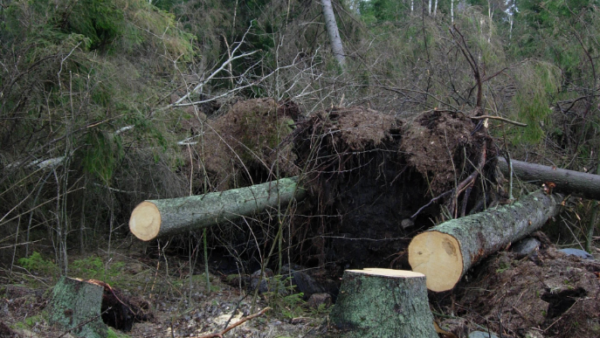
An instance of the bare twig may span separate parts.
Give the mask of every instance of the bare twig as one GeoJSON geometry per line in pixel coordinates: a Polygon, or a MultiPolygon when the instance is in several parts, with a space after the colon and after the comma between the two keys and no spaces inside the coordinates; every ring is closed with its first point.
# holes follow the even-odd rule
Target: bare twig
{"type": "Polygon", "coordinates": [[[180,98],[174,103],[167,107],[177,106],[183,102],[184,100],[188,99],[191,94],[195,92],[199,92],[204,86],[226,67],[231,63],[236,60],[242,58],[252,55],[258,52],[259,50],[241,54],[237,56],[234,55],[242,45],[244,41],[246,36],[249,32],[252,27],[251,24],[242,37],[241,41],[237,45],[231,52],[227,60],[221,64],[219,68],[214,71],[205,79],[193,88],[193,90],[187,93],[180,98]]]}
{"type": "Polygon", "coordinates": [[[222,338],[224,334],[231,330],[247,321],[260,316],[264,314],[264,313],[272,308],[268,307],[267,307],[255,314],[244,317],[237,322],[231,325],[222,331],[217,333],[212,333],[200,336],[195,337],[197,338],[213,338],[217,337],[222,338]]]}
{"type": "Polygon", "coordinates": [[[475,78],[478,90],[477,94],[476,103],[476,108],[482,109],[482,94],[483,90],[482,85],[482,80],[479,66],[476,61],[469,48],[464,37],[455,24],[450,30],[450,32],[457,44],[462,53],[469,64],[473,72],[474,78],[475,78]],[[460,39],[460,40],[456,38],[455,31],[460,39]]]}
{"type": "Polygon", "coordinates": [[[478,120],[483,119],[493,119],[498,120],[515,125],[523,127],[527,127],[527,124],[522,123],[510,120],[499,116],[486,115],[483,115],[479,116],[469,117],[472,119],[478,120]]]}

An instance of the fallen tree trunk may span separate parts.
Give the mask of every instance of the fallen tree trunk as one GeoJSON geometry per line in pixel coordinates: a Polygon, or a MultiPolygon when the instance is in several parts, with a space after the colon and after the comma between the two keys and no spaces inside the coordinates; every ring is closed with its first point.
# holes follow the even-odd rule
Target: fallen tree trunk
{"type": "Polygon", "coordinates": [[[237,189],[172,199],[154,200],[148,200],[141,203],[133,210],[129,221],[130,231],[138,238],[144,241],[148,241],[160,236],[171,235],[194,229],[208,227],[224,221],[234,219],[261,211],[268,207],[274,207],[281,203],[287,203],[295,198],[299,199],[304,196],[305,191],[297,185],[298,177],[293,177],[237,189]]]}
{"type": "MultiPolygon", "coordinates": [[[[531,181],[536,181],[542,183],[547,182],[551,182],[556,185],[554,191],[568,194],[573,193],[589,199],[600,200],[600,175],[591,174],[570,170],[563,169],[515,160],[511,159],[513,174],[522,180],[531,181]]],[[[509,170],[508,164],[505,158],[498,157],[498,166],[504,175],[509,175],[509,170]]]]}
{"type": "Polygon", "coordinates": [[[558,214],[559,210],[559,205],[562,200],[562,195],[547,195],[539,190],[520,199],[512,204],[492,209],[476,214],[448,221],[434,227],[414,237],[408,247],[409,263],[414,271],[424,273],[427,277],[427,288],[437,292],[450,290],[455,286],[468,269],[485,257],[514,242],[540,227],[550,218],[558,214]]]}
{"type": "Polygon", "coordinates": [[[330,315],[331,322],[339,329],[344,331],[343,337],[358,337],[431,338],[438,337],[433,324],[433,316],[430,310],[425,283],[425,278],[423,274],[409,271],[386,269],[366,269],[362,270],[345,270],[343,280],[337,301],[330,315]]]}

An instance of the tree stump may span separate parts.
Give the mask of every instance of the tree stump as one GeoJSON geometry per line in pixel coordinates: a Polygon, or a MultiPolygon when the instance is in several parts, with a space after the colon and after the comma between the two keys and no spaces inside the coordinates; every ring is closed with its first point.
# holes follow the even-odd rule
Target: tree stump
{"type": "Polygon", "coordinates": [[[425,275],[410,271],[372,268],[361,270],[345,270],[341,289],[335,305],[330,315],[331,322],[339,329],[345,332],[344,337],[385,338],[438,338],[434,326],[434,319],[429,307],[425,279],[425,275]]]}
{"type": "Polygon", "coordinates": [[[88,338],[103,338],[107,337],[108,331],[107,327],[103,322],[101,316],[101,307],[104,289],[102,286],[86,282],[82,280],[62,277],[53,289],[50,305],[50,324],[57,324],[70,333],[79,337],[88,338]]]}

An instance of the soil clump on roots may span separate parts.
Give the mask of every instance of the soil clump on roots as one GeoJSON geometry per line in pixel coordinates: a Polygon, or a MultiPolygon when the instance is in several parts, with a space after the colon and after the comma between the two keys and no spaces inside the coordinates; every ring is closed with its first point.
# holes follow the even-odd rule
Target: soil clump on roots
{"type": "MultiPolygon", "coordinates": [[[[487,148],[491,143],[485,129],[477,131],[475,122],[461,114],[433,111],[423,113],[408,121],[365,108],[352,107],[348,108],[334,108],[320,112],[299,124],[294,141],[294,151],[298,159],[298,165],[306,175],[305,184],[313,198],[308,199],[313,217],[295,216],[292,232],[297,240],[300,261],[308,266],[332,267],[340,272],[345,268],[382,267],[408,268],[405,250],[413,235],[441,219],[442,204],[458,209],[456,201],[462,191],[453,191],[454,186],[472,176],[478,165],[485,179],[493,176],[493,163],[485,163],[485,154],[494,159],[495,151],[487,148]],[[429,201],[441,194],[447,194],[435,204],[429,201]]],[[[464,207],[470,210],[489,188],[479,186],[489,181],[476,179],[464,184],[475,193],[464,194],[464,207]]]]}

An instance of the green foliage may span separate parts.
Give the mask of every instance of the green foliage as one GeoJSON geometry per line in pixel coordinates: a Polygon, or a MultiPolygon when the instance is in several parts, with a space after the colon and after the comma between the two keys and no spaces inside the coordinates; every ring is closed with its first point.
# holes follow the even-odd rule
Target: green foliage
{"type": "Polygon", "coordinates": [[[83,166],[86,172],[96,176],[103,182],[107,183],[111,181],[116,165],[122,156],[123,152],[119,136],[111,137],[100,131],[90,131],[86,136],[86,150],[83,154],[83,166]]]}
{"type": "Polygon", "coordinates": [[[521,130],[521,133],[515,138],[515,142],[524,142],[532,144],[540,141],[545,136],[543,126],[550,126],[550,121],[549,117],[552,111],[550,108],[552,97],[558,92],[560,81],[560,69],[549,63],[537,62],[523,64],[515,75],[519,83],[519,89],[513,100],[518,112],[518,119],[528,124],[527,127],[521,130]]]}
{"type": "Polygon", "coordinates": [[[49,260],[44,259],[39,252],[35,251],[28,257],[19,258],[18,262],[21,266],[30,271],[43,275],[52,275],[58,273],[58,268],[55,263],[49,260]]]}
{"type": "Polygon", "coordinates": [[[44,314],[40,314],[38,315],[34,315],[26,318],[22,321],[17,322],[12,325],[14,327],[21,330],[26,329],[26,330],[31,328],[41,323],[45,323],[46,321],[44,314]]]}
{"type": "Polygon", "coordinates": [[[290,285],[289,277],[286,277],[278,275],[269,280],[270,291],[263,293],[270,307],[274,309],[273,313],[280,313],[284,318],[291,319],[303,315],[305,311],[304,308],[305,302],[303,299],[304,294],[302,292],[298,293],[295,292],[295,286],[290,285]]]}
{"type": "Polygon", "coordinates": [[[122,9],[117,7],[114,1],[108,0],[81,0],[77,1],[67,1],[55,14],[55,26],[66,34],[74,33],[83,35],[91,41],[90,48],[94,49],[110,44],[122,34],[124,22],[124,14],[122,9]]]}
{"type": "Polygon", "coordinates": [[[90,256],[86,258],[74,261],[71,265],[71,274],[75,275],[80,278],[101,280],[113,285],[118,286],[123,280],[123,269],[126,263],[118,262],[111,264],[107,267],[100,257],[94,256],[90,256]]]}
{"type": "Polygon", "coordinates": [[[108,327],[107,338],[126,338],[130,337],[129,335],[115,331],[110,327],[108,327]]]}
{"type": "Polygon", "coordinates": [[[358,1],[357,7],[361,18],[366,24],[372,24],[386,22],[399,22],[405,19],[410,13],[410,3],[406,2],[391,0],[377,0],[365,1],[358,1]]]}

